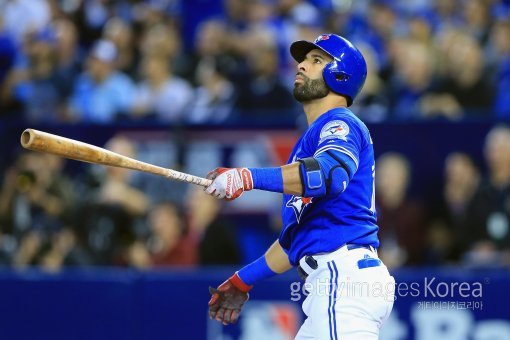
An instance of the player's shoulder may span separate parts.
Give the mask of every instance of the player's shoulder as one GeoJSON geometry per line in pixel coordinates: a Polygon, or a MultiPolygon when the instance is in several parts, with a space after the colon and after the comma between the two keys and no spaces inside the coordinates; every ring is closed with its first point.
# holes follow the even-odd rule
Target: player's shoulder
{"type": "Polygon", "coordinates": [[[340,139],[344,139],[349,135],[356,135],[360,137],[368,134],[368,129],[364,123],[353,113],[348,108],[336,108],[324,114],[317,122],[315,128],[315,132],[321,140],[335,138],[340,139]]]}
{"type": "Polygon", "coordinates": [[[337,119],[344,120],[349,124],[361,130],[368,131],[368,129],[364,122],[356,115],[351,111],[347,108],[337,108],[337,109],[331,111],[331,119],[337,119]]]}
{"type": "Polygon", "coordinates": [[[366,125],[351,111],[347,108],[336,108],[325,113],[321,116],[317,125],[322,127],[334,121],[342,121],[351,126],[357,128],[363,129],[363,130],[367,129],[366,125]]]}

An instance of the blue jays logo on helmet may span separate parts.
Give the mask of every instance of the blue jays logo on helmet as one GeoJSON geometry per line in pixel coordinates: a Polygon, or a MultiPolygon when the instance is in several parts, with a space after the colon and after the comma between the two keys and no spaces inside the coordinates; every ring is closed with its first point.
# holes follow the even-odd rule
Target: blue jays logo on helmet
{"type": "Polygon", "coordinates": [[[317,43],[322,40],[325,40],[329,39],[330,35],[328,34],[324,34],[322,35],[317,38],[316,37],[315,43],[317,43]]]}
{"type": "Polygon", "coordinates": [[[322,34],[313,42],[303,40],[294,42],[290,48],[290,53],[297,62],[302,62],[305,58],[307,53],[314,49],[320,49],[329,55],[334,59],[323,70],[323,78],[328,87],[334,92],[346,96],[349,107],[361,90],[365,82],[367,74],[367,68],[365,60],[360,51],[348,40],[340,36],[333,34],[322,34]]]}
{"type": "Polygon", "coordinates": [[[305,208],[311,203],[312,203],[312,198],[305,198],[297,196],[292,196],[286,204],[286,207],[288,207],[292,208],[296,216],[296,217],[298,224],[305,208]]]}

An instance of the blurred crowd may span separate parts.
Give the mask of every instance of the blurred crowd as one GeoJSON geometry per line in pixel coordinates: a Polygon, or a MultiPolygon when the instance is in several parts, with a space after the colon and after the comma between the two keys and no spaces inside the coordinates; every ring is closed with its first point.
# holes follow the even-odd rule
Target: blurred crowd
{"type": "Polygon", "coordinates": [[[381,155],[376,162],[376,196],[381,245],[380,254],[389,267],[398,267],[404,265],[426,265],[459,264],[474,267],[491,267],[510,266],[510,127],[503,125],[497,125],[489,131],[484,144],[484,152],[486,175],[482,175],[481,170],[467,153],[451,152],[445,159],[442,190],[440,194],[426,199],[411,196],[408,189],[412,174],[411,166],[403,155],[391,152],[381,155]]]}
{"type": "Polygon", "coordinates": [[[358,45],[368,60],[369,74],[365,88],[353,110],[370,122],[440,118],[454,120],[465,118],[510,119],[510,2],[506,0],[436,0],[432,1],[346,0],[225,0],[193,1],[171,0],[0,0],[0,116],[4,119],[20,118],[35,122],[83,122],[104,123],[121,120],[157,120],[168,123],[203,123],[281,121],[293,124],[300,111],[290,93],[296,65],[287,51],[290,43],[298,39],[313,39],[321,33],[330,32],[342,34],[358,45]]]}
{"type": "MultiPolygon", "coordinates": [[[[241,242],[251,215],[246,213],[236,220],[231,213],[225,213],[223,202],[205,194],[201,188],[164,180],[166,194],[158,195],[133,176],[134,172],[121,168],[90,166],[84,174],[68,175],[64,169],[64,159],[43,153],[26,152],[20,154],[16,162],[5,172],[0,193],[0,264],[18,267],[37,265],[54,271],[64,266],[110,265],[149,268],[160,266],[183,266],[232,265],[246,262],[251,254],[247,248],[261,246],[267,240],[260,236],[263,225],[256,225],[257,231],[249,243],[241,242]]],[[[475,267],[510,267],[510,126],[497,125],[488,132],[483,146],[485,165],[477,165],[468,154],[453,151],[445,159],[441,190],[430,197],[412,195],[409,189],[413,174],[412,166],[404,155],[393,152],[383,153],[376,161],[376,204],[381,245],[378,253],[389,267],[454,264],[475,267]],[[488,170],[482,175],[481,166],[488,170]]],[[[120,133],[106,142],[106,149],[137,159],[136,143],[120,133]]],[[[276,239],[281,224],[277,222],[271,226],[271,239],[276,239]]],[[[272,224],[270,215],[266,223],[272,224]]]]}
{"type": "MultiPolygon", "coordinates": [[[[186,266],[239,264],[242,260],[242,254],[236,238],[236,230],[229,221],[220,215],[221,202],[196,187],[191,188],[178,200],[154,199],[132,182],[132,172],[126,169],[111,167],[89,167],[90,172],[72,178],[63,171],[64,158],[42,153],[27,152],[20,155],[16,162],[5,172],[0,193],[0,264],[20,267],[39,265],[51,270],[58,269],[62,266],[113,265],[145,268],[156,266],[186,266]]],[[[104,146],[110,150],[129,157],[136,157],[136,146],[126,137],[120,135],[113,138],[104,146]]]]}
{"type": "MultiPolygon", "coordinates": [[[[463,119],[510,120],[510,2],[506,0],[414,0],[410,1],[366,0],[254,0],[194,1],[172,0],[0,0],[0,122],[71,123],[159,122],[170,127],[188,124],[269,123],[295,123],[302,112],[290,93],[296,67],[287,50],[292,40],[313,39],[324,31],[342,34],[359,46],[367,60],[369,71],[366,85],[352,109],[367,122],[404,121],[432,119],[458,120],[463,119]]],[[[2,171],[0,195],[0,264],[21,267],[39,265],[53,271],[65,266],[111,265],[150,268],[156,266],[192,266],[238,264],[248,260],[238,237],[243,230],[224,210],[223,203],[204,194],[199,188],[160,188],[158,196],[133,179],[130,172],[120,169],[90,167],[87,172],[72,176],[66,172],[63,159],[44,154],[20,153],[15,162],[2,171]]],[[[510,128],[499,124],[488,133],[484,145],[485,164],[476,164],[469,154],[453,152],[444,161],[444,176],[439,195],[415,197],[409,191],[414,169],[405,156],[397,153],[384,153],[376,162],[376,195],[381,244],[380,255],[389,267],[416,265],[459,264],[474,266],[510,266],[510,128]]],[[[104,147],[127,156],[136,157],[136,145],[126,136],[116,135],[104,147]]],[[[278,235],[278,225],[274,225],[274,238],[278,235]]]]}

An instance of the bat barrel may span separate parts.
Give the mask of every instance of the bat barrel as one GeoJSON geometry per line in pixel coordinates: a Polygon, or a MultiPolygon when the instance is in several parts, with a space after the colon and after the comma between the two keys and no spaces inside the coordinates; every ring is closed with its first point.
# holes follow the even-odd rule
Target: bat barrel
{"type": "Polygon", "coordinates": [[[206,187],[211,184],[211,180],[199,177],[154,165],[130,158],[102,148],[75,140],[32,129],[25,129],[20,138],[21,145],[26,149],[48,153],[67,158],[85,162],[117,167],[146,172],[185,182],[196,184],[206,187]]]}

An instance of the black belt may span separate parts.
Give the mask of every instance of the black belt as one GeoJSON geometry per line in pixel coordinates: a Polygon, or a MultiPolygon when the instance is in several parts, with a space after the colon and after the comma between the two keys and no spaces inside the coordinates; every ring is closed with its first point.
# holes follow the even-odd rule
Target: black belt
{"type": "MultiPolygon", "coordinates": [[[[348,244],[346,245],[348,250],[361,249],[359,248],[366,249],[372,251],[374,251],[375,248],[371,246],[367,245],[355,244],[348,244]]],[[[306,255],[305,257],[305,261],[308,266],[312,269],[314,270],[318,268],[318,264],[316,260],[311,256],[310,255],[306,255]]],[[[297,270],[298,274],[303,281],[305,281],[309,274],[300,266],[302,265],[298,265],[297,270]]],[[[381,261],[377,259],[373,259],[379,261],[377,265],[379,265],[381,261]]],[[[370,268],[373,265],[369,265],[370,268]]]]}
{"type": "MultiPolygon", "coordinates": [[[[310,268],[314,270],[318,268],[318,264],[316,260],[311,256],[310,255],[306,255],[305,257],[305,261],[308,265],[310,268]]],[[[305,281],[309,274],[300,266],[302,265],[298,265],[297,268],[298,274],[303,281],[305,281]]]]}

